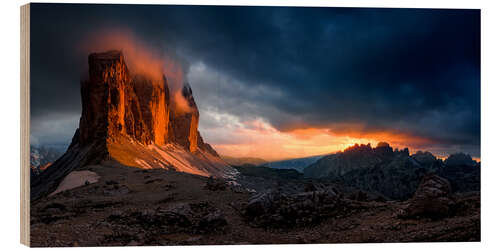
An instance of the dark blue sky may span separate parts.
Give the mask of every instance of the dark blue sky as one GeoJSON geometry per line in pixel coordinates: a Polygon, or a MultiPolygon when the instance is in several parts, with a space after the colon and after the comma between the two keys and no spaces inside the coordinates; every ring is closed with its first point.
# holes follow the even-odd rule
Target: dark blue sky
{"type": "MultiPolygon", "coordinates": [[[[412,148],[429,148],[441,153],[464,151],[478,158],[480,153],[480,10],[388,9],[362,8],[309,8],[185,6],[31,4],[31,84],[32,139],[40,143],[67,143],[77,126],[81,108],[79,92],[80,81],[86,70],[86,52],[78,49],[79,44],[100,31],[120,28],[130,30],[145,43],[175,57],[182,63],[202,113],[201,127],[207,131],[212,126],[220,126],[221,121],[203,114],[204,110],[229,115],[242,121],[262,119],[281,132],[310,127],[329,130],[332,134],[347,135],[354,131],[359,135],[381,132],[397,133],[426,139],[430,145],[407,143],[412,148]]],[[[220,137],[205,135],[216,143],[222,143],[220,137]]]]}

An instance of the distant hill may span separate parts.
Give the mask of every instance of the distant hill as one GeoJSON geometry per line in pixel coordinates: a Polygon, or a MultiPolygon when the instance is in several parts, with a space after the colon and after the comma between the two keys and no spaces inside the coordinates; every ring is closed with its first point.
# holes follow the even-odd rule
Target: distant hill
{"type": "Polygon", "coordinates": [[[325,156],[323,155],[319,155],[321,156],[315,156],[300,158],[291,159],[278,161],[270,162],[267,163],[262,165],[263,166],[278,169],[292,169],[296,170],[301,173],[303,173],[304,169],[308,166],[314,163],[321,158],[325,156]]]}
{"type": "Polygon", "coordinates": [[[235,157],[225,156],[221,156],[222,159],[228,164],[234,166],[253,165],[258,166],[267,163],[267,161],[259,158],[251,157],[235,157]]]}
{"type": "Polygon", "coordinates": [[[266,178],[281,179],[285,180],[294,179],[301,179],[304,175],[293,169],[274,169],[266,167],[258,166],[253,167],[243,166],[239,166],[235,168],[242,174],[247,176],[260,177],[265,176],[266,178]]]}

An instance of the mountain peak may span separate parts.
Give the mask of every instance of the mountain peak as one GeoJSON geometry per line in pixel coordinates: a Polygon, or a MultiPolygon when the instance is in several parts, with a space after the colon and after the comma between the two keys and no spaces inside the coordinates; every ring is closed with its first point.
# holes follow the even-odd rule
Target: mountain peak
{"type": "Polygon", "coordinates": [[[199,139],[198,126],[199,112],[189,84],[185,83],[179,94],[171,92],[165,76],[159,81],[145,75],[132,73],[128,70],[122,51],[112,50],[101,53],[93,53],[89,55],[89,68],[90,80],[82,83],[82,96],[83,110],[80,125],[80,138],[83,143],[89,140],[103,139],[94,137],[98,135],[109,141],[121,136],[125,136],[145,145],[155,144],[160,146],[173,143],[181,146],[193,153],[204,145],[198,145],[199,139]],[[187,106],[180,112],[175,112],[179,106],[187,106]]]}
{"type": "Polygon", "coordinates": [[[118,50],[110,50],[108,51],[96,53],[91,53],[89,56],[89,61],[101,60],[102,61],[108,60],[109,61],[118,60],[121,58],[123,58],[123,54],[122,51],[118,50]]]}
{"type": "Polygon", "coordinates": [[[81,83],[82,113],[79,126],[66,153],[41,175],[39,179],[33,181],[32,186],[41,185],[45,187],[33,187],[35,197],[52,189],[67,173],[86,165],[93,164],[97,165],[104,161],[112,160],[127,166],[143,168],[163,168],[207,176],[223,176],[228,166],[211,146],[203,141],[198,130],[199,112],[190,87],[187,83],[179,93],[171,93],[165,75],[160,79],[154,79],[150,76],[129,71],[122,52],[117,50],[111,50],[101,53],[93,53],[88,56],[89,70],[89,79],[81,83]],[[189,107],[181,112],[175,112],[180,102],[189,107]]]}

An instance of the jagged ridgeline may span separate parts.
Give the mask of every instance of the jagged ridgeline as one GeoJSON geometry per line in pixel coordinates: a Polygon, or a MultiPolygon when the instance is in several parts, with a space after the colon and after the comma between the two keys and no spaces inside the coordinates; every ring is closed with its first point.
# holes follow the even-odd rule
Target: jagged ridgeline
{"type": "Polygon", "coordinates": [[[156,168],[170,169],[205,176],[224,176],[230,168],[210,145],[204,142],[198,130],[199,112],[190,87],[186,82],[180,89],[185,108],[175,103],[167,77],[163,76],[159,79],[143,74],[134,74],[128,69],[124,54],[120,51],[113,50],[101,53],[90,54],[88,58],[89,70],[89,78],[81,83],[82,113],[79,126],[66,153],[41,175],[31,179],[31,198],[35,199],[54,190],[62,178],[74,170],[89,165],[97,165],[105,161],[115,161],[122,165],[147,169],[156,168]]]}
{"type": "Polygon", "coordinates": [[[405,200],[412,196],[424,176],[430,173],[436,174],[450,181],[453,192],[480,191],[480,164],[467,155],[460,153],[450,155],[445,161],[436,158],[432,153],[419,151],[410,156],[408,148],[402,150],[394,149],[387,143],[381,142],[375,148],[368,144],[354,145],[341,152],[323,157],[304,169],[304,176],[308,178],[334,180],[349,186],[353,186],[369,192],[378,193],[389,199],[405,200]]]}

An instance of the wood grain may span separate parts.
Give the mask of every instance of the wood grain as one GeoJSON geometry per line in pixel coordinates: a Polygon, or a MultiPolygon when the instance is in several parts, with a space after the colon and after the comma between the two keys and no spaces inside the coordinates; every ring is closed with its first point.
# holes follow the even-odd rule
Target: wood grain
{"type": "Polygon", "coordinates": [[[29,142],[30,108],[30,4],[21,6],[20,24],[21,22],[20,39],[20,53],[21,57],[20,62],[20,76],[21,124],[21,151],[20,149],[21,155],[21,198],[21,212],[20,216],[21,224],[20,230],[21,230],[20,240],[22,244],[29,246],[30,244],[30,170],[29,156],[30,148],[29,142]]]}

